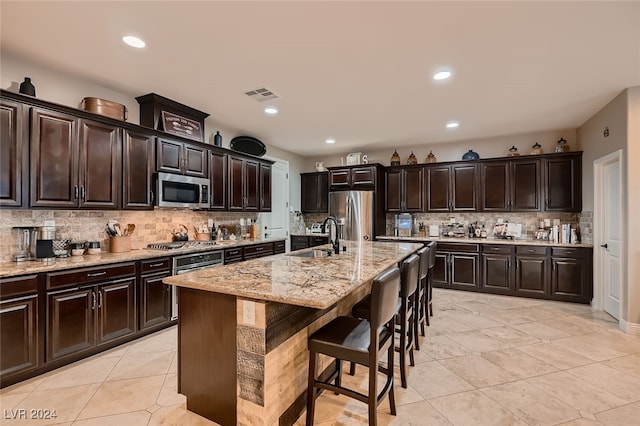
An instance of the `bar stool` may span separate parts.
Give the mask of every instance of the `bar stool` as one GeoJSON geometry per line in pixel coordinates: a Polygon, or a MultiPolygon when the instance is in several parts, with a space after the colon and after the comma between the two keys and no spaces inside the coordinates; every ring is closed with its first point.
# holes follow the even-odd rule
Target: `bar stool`
{"type": "Polygon", "coordinates": [[[318,394],[324,389],[345,395],[368,404],[369,425],[377,425],[377,407],[388,392],[391,414],[396,415],[394,391],[394,340],[395,318],[397,310],[397,296],[400,289],[400,271],[396,266],[378,275],[372,283],[370,310],[371,316],[370,321],[342,316],[333,320],[310,336],[308,340],[309,356],[306,426],[313,425],[315,402],[318,394]],[[341,386],[341,360],[349,361],[369,367],[369,377],[368,394],[341,386]],[[317,378],[318,354],[324,354],[336,359],[336,369],[325,382],[317,378]],[[378,371],[386,375],[386,382],[379,394],[377,393],[378,371]],[[387,357],[386,368],[378,364],[386,351],[387,357]],[[335,379],[335,384],[330,383],[335,379]]]}
{"type": "MultiPolygon", "coordinates": [[[[417,336],[415,325],[415,318],[416,304],[418,303],[417,294],[418,278],[420,262],[419,256],[412,254],[404,260],[402,264],[400,288],[398,303],[396,330],[399,334],[399,346],[395,348],[399,352],[401,379],[401,384],[403,388],[407,388],[406,367],[406,355],[409,354],[410,365],[415,366],[414,354],[413,351],[417,336]]],[[[353,306],[352,311],[352,315],[357,318],[370,319],[370,314],[369,307],[370,303],[367,297],[353,306]]],[[[355,364],[351,363],[350,375],[355,374],[355,364]]]]}
{"type": "Polygon", "coordinates": [[[427,279],[430,259],[430,246],[426,246],[416,251],[420,258],[419,274],[418,281],[418,290],[415,317],[416,345],[416,349],[420,351],[418,336],[418,326],[420,329],[420,334],[425,337],[425,324],[429,327],[429,318],[426,313],[427,309],[428,287],[427,279]]]}
{"type": "Polygon", "coordinates": [[[433,316],[433,287],[432,283],[433,273],[433,269],[435,265],[436,257],[437,244],[434,240],[426,246],[430,248],[429,267],[427,281],[428,285],[427,298],[427,302],[426,306],[428,317],[427,315],[427,325],[429,325],[428,315],[429,316],[433,316]]]}

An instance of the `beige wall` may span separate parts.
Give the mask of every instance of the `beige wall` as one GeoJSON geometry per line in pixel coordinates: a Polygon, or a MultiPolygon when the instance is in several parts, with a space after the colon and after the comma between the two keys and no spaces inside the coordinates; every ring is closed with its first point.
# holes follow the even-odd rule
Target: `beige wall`
{"type": "MultiPolygon", "coordinates": [[[[412,150],[420,162],[424,162],[431,149],[439,162],[460,160],[463,154],[472,149],[479,154],[481,158],[505,157],[512,145],[517,147],[521,155],[529,154],[532,146],[537,142],[543,147],[545,153],[553,152],[557,141],[562,137],[568,141],[572,151],[580,149],[576,139],[576,129],[564,129],[522,134],[501,136],[489,138],[476,139],[446,143],[426,143],[418,145],[402,147],[397,148],[402,164],[405,164],[412,150]]],[[[377,150],[363,151],[368,157],[369,162],[376,162],[385,165],[389,165],[391,156],[395,149],[393,141],[389,141],[388,148],[377,150]]],[[[345,157],[347,153],[337,155],[311,158],[307,158],[304,168],[306,172],[314,171],[316,161],[323,161],[326,167],[341,165],[341,158],[345,157]]]]}
{"type": "MultiPolygon", "coordinates": [[[[628,266],[627,271],[628,293],[628,312],[627,321],[631,324],[636,325],[640,324],[640,238],[636,237],[640,234],[640,222],[638,218],[640,211],[640,85],[632,88],[627,89],[628,99],[627,147],[628,151],[627,160],[627,205],[627,229],[628,233],[627,246],[627,252],[628,266]]],[[[640,333],[640,328],[636,328],[636,332],[640,333]]]]}

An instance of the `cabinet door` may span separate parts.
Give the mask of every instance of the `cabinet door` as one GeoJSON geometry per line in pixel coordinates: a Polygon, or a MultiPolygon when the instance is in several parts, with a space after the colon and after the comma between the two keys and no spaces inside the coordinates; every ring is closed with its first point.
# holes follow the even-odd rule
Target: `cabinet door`
{"type": "Polygon", "coordinates": [[[329,181],[331,187],[343,188],[347,188],[351,186],[351,176],[350,169],[338,169],[329,171],[329,181]]]}
{"type": "Polygon", "coordinates": [[[450,209],[450,168],[445,166],[446,167],[427,167],[427,212],[448,212],[450,209]]]}
{"type": "Polygon", "coordinates": [[[211,189],[210,204],[210,209],[215,210],[227,210],[227,155],[219,152],[211,152],[209,164],[210,170],[210,185],[211,189]]]}
{"type": "Polygon", "coordinates": [[[319,208],[320,200],[318,178],[319,174],[301,174],[301,213],[318,212],[319,208]]]}
{"type": "Polygon", "coordinates": [[[245,160],[245,172],[244,176],[245,182],[245,198],[244,211],[258,211],[260,187],[259,174],[259,163],[249,160],[245,160]]]}
{"type": "Polygon", "coordinates": [[[448,253],[437,252],[434,266],[432,270],[432,280],[433,286],[440,287],[448,287],[450,275],[449,270],[449,257],[448,253]]]}
{"type": "Polygon", "coordinates": [[[95,346],[95,314],[94,310],[97,302],[94,289],[93,287],[86,289],[76,289],[60,293],[47,294],[47,360],[51,361],[95,346]]]}
{"type": "Polygon", "coordinates": [[[385,210],[388,212],[403,212],[402,181],[403,174],[401,169],[388,169],[385,174],[386,198],[386,203],[385,210]]]}
{"type": "Polygon", "coordinates": [[[81,119],[80,124],[79,155],[79,182],[80,186],[79,207],[106,209],[115,209],[119,207],[119,199],[121,192],[121,151],[120,132],[117,127],[81,119]]]}
{"type": "Polygon", "coordinates": [[[575,258],[565,258],[551,257],[552,266],[551,279],[551,294],[555,300],[580,301],[589,301],[588,292],[586,287],[587,279],[587,264],[585,259],[575,258]]]}
{"type": "Polygon", "coordinates": [[[176,173],[183,173],[184,165],[182,155],[183,143],[166,139],[158,138],[157,141],[157,156],[156,167],[157,171],[176,173]]]}
{"type": "Polygon", "coordinates": [[[328,172],[322,172],[317,175],[317,196],[319,201],[318,208],[317,212],[321,213],[328,212],[328,194],[329,190],[328,179],[329,175],[328,172]]]}
{"type": "Polygon", "coordinates": [[[38,345],[39,341],[38,328],[38,295],[30,296],[6,300],[0,303],[0,340],[3,344],[0,349],[0,376],[5,377],[38,367],[38,345]]]}
{"type": "Polygon", "coordinates": [[[404,211],[409,212],[424,212],[424,168],[412,168],[404,170],[403,177],[403,187],[404,211]]]}
{"type": "Polygon", "coordinates": [[[540,160],[515,160],[511,162],[510,189],[510,197],[511,201],[510,205],[511,211],[541,211],[540,199],[541,193],[540,183],[541,185],[540,170],[540,160]]]}
{"type": "Polygon", "coordinates": [[[577,156],[564,156],[557,158],[547,158],[544,160],[545,168],[545,180],[544,184],[545,192],[545,211],[581,211],[582,207],[581,190],[581,156],[577,156]]]}
{"type": "Polygon", "coordinates": [[[0,207],[27,207],[26,203],[28,163],[28,141],[23,139],[27,133],[24,127],[28,121],[24,118],[23,107],[20,103],[3,100],[0,103],[0,207]]]}
{"type": "Polygon", "coordinates": [[[125,336],[133,334],[136,330],[135,297],[135,278],[127,279],[100,285],[98,289],[98,300],[97,311],[98,315],[97,340],[97,344],[104,343],[125,336]]]}
{"type": "Polygon", "coordinates": [[[479,254],[459,253],[451,253],[450,257],[451,279],[450,283],[452,287],[467,288],[475,288],[479,287],[478,266],[479,268],[479,254]]]}
{"type": "Polygon", "coordinates": [[[310,236],[309,239],[309,246],[312,247],[321,245],[328,244],[328,237],[326,236],[310,236]]]}
{"type": "Polygon", "coordinates": [[[474,163],[473,165],[455,165],[451,166],[451,195],[452,211],[478,211],[477,198],[477,192],[476,187],[478,182],[477,173],[477,167],[474,163]]]}
{"type": "Polygon", "coordinates": [[[244,164],[244,160],[237,157],[230,156],[228,164],[229,168],[229,184],[228,188],[229,210],[234,211],[242,211],[244,207],[244,186],[245,180],[243,176],[244,164]]]}
{"type": "Polygon", "coordinates": [[[516,294],[527,296],[538,295],[542,296],[546,294],[546,290],[548,261],[546,257],[534,257],[516,256],[516,266],[515,275],[516,273],[515,288],[516,294]]]}
{"type": "Polygon", "coordinates": [[[294,251],[309,248],[309,238],[306,236],[291,236],[291,250],[294,251]]]}
{"type": "Polygon", "coordinates": [[[482,259],[482,286],[484,290],[490,292],[507,294],[513,291],[513,280],[511,267],[512,257],[511,255],[490,254],[483,254],[482,259]]]}
{"type": "Polygon", "coordinates": [[[140,290],[140,328],[141,330],[170,321],[171,315],[171,286],[167,285],[162,282],[163,278],[172,275],[168,272],[158,274],[141,276],[140,290]]]}
{"type": "Polygon", "coordinates": [[[507,212],[509,209],[510,194],[509,189],[509,172],[510,170],[508,162],[491,162],[481,164],[481,184],[480,201],[483,211],[507,212]]]}
{"type": "Polygon", "coordinates": [[[267,164],[263,164],[261,163],[259,167],[260,183],[260,212],[271,212],[271,205],[272,198],[271,187],[272,185],[271,180],[272,166],[267,164]]]}
{"type": "Polygon", "coordinates": [[[184,164],[183,169],[183,173],[187,175],[205,178],[208,178],[208,168],[207,164],[208,150],[188,144],[184,144],[183,153],[183,160],[184,164]]]}
{"type": "Polygon", "coordinates": [[[375,181],[376,173],[374,167],[359,167],[351,169],[351,185],[355,188],[367,186],[367,187],[375,185],[375,181]]]}
{"type": "Polygon", "coordinates": [[[153,209],[154,201],[153,175],[155,168],[155,142],[153,136],[129,130],[124,130],[123,137],[123,194],[122,209],[153,209]]]}
{"type": "Polygon", "coordinates": [[[63,114],[32,107],[30,143],[30,207],[44,207],[67,208],[77,207],[79,196],[78,169],[78,146],[77,119],[71,115],[63,114]]]}

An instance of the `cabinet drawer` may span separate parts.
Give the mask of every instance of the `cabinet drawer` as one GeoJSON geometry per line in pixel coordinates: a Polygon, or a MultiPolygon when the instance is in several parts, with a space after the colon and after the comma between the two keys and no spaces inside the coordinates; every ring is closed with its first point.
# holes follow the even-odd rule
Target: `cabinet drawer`
{"type": "Polygon", "coordinates": [[[516,246],[516,254],[523,255],[538,255],[545,256],[547,253],[547,247],[524,246],[516,246]]]}
{"type": "Polygon", "coordinates": [[[562,248],[552,247],[552,256],[557,257],[578,257],[583,258],[588,256],[588,249],[580,248],[562,248]]]}
{"type": "Polygon", "coordinates": [[[171,267],[171,258],[157,258],[159,259],[145,260],[140,262],[141,268],[141,274],[150,273],[154,273],[169,270],[171,267]]]}
{"type": "Polygon", "coordinates": [[[497,245],[483,244],[482,250],[484,254],[485,253],[508,254],[514,253],[513,252],[513,246],[511,245],[497,245]]]}
{"type": "Polygon", "coordinates": [[[248,259],[266,256],[273,254],[273,243],[265,243],[256,245],[248,246],[244,248],[244,259],[248,259]]]}
{"type": "Polygon", "coordinates": [[[276,254],[285,253],[286,248],[286,244],[285,241],[278,241],[274,242],[274,253],[276,254]]]}
{"type": "Polygon", "coordinates": [[[313,236],[315,237],[310,237],[310,241],[309,245],[310,247],[327,244],[328,242],[328,237],[324,236],[313,236]]]}
{"type": "Polygon", "coordinates": [[[479,252],[479,244],[463,243],[445,243],[437,242],[437,251],[445,251],[468,252],[479,252]]]}
{"type": "Polygon", "coordinates": [[[130,263],[118,264],[111,266],[91,268],[86,268],[70,271],[46,273],[46,281],[47,289],[52,289],[76,285],[81,285],[135,275],[135,263],[130,263]]]}
{"type": "Polygon", "coordinates": [[[308,244],[308,236],[304,236],[294,235],[295,236],[291,236],[291,243],[294,244],[308,244]]]}
{"type": "Polygon", "coordinates": [[[237,248],[233,248],[225,249],[224,254],[225,265],[226,264],[231,263],[235,261],[239,261],[242,260],[243,252],[242,246],[237,248]]]}
{"type": "Polygon", "coordinates": [[[14,277],[4,278],[0,280],[0,300],[3,300],[12,297],[36,293],[38,289],[38,275],[34,274],[35,275],[30,275],[14,277]]]}

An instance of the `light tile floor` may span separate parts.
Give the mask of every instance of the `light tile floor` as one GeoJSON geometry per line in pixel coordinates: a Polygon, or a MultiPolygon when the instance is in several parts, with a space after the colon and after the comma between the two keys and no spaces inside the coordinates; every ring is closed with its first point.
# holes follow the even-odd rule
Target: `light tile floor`
{"type": "MultiPolygon", "coordinates": [[[[378,419],[380,425],[524,425],[607,426],[640,424],[640,337],[623,334],[610,316],[583,305],[434,289],[434,315],[416,357],[416,366],[408,369],[409,389],[399,387],[399,372],[396,386],[397,416],[390,416],[387,400],[380,406],[378,419]]],[[[213,423],[185,409],[185,398],[176,392],[176,328],[174,327],[10,387],[0,391],[1,425],[53,424],[74,425],[213,425],[213,423]],[[56,409],[57,418],[49,420],[13,420],[8,418],[17,409],[56,409]]],[[[318,398],[315,421],[319,425],[367,425],[366,406],[360,402],[325,392],[318,398]]],[[[366,388],[366,369],[359,367],[355,377],[345,375],[344,384],[366,388]]],[[[304,425],[304,415],[295,424],[304,425]]]]}

